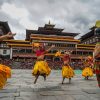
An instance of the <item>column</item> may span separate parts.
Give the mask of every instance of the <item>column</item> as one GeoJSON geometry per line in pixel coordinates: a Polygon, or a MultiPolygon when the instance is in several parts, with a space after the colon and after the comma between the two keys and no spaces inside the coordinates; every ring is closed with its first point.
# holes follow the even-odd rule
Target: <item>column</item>
{"type": "Polygon", "coordinates": [[[12,59],[12,46],[10,49],[10,59],[12,59]]]}

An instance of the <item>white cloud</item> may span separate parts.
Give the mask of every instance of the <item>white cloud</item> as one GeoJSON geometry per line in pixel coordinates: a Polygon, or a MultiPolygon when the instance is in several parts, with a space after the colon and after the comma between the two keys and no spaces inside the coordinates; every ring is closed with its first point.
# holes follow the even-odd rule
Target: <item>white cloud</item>
{"type": "Polygon", "coordinates": [[[26,38],[25,29],[19,29],[15,27],[10,24],[9,25],[13,33],[16,33],[15,37],[14,38],[14,39],[19,40],[24,40],[26,38]]]}
{"type": "Polygon", "coordinates": [[[15,4],[4,3],[1,8],[3,12],[4,12],[10,16],[10,17],[15,19],[19,19],[19,20],[23,18],[28,17],[29,13],[28,12],[25,8],[19,8],[15,6],[15,4]]]}
{"type": "Polygon", "coordinates": [[[56,24],[55,28],[56,27],[60,28],[64,28],[66,32],[75,32],[81,33],[81,35],[86,33],[90,30],[88,29],[94,25],[95,25],[95,21],[100,19],[100,10],[99,12],[100,6],[100,0],[9,0],[9,3],[8,0],[0,0],[1,4],[0,9],[0,20],[7,20],[11,25],[11,30],[12,30],[18,33],[18,35],[16,35],[16,39],[21,39],[21,38],[25,37],[25,29],[36,29],[40,26],[44,26],[45,23],[48,23],[49,19],[51,22],[51,24],[56,24]],[[19,34],[23,34],[21,35],[19,34]],[[24,36],[23,35],[24,34],[24,36]]]}
{"type": "Polygon", "coordinates": [[[26,28],[31,29],[35,29],[39,26],[35,25],[37,24],[31,21],[27,18],[22,18],[24,19],[21,19],[19,23],[26,28]]]}
{"type": "Polygon", "coordinates": [[[19,21],[19,24],[23,26],[25,28],[23,29],[18,28],[20,29],[17,28],[19,27],[12,26],[10,23],[10,27],[12,31],[16,33],[15,39],[25,39],[25,35],[26,37],[25,33],[25,29],[28,28],[33,29],[35,27],[36,29],[36,24],[32,23],[28,18],[29,13],[28,12],[25,8],[19,8],[14,5],[15,4],[4,3],[1,8],[2,10],[2,12],[6,13],[8,15],[12,18],[13,18],[12,21],[14,19],[19,21]]]}

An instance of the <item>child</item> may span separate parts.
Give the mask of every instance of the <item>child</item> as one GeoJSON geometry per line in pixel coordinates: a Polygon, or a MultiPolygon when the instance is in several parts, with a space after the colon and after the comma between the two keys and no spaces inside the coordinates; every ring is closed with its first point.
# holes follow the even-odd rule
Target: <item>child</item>
{"type": "Polygon", "coordinates": [[[37,60],[35,64],[32,72],[33,76],[35,76],[35,79],[34,84],[36,84],[37,80],[40,75],[44,77],[44,80],[46,80],[46,76],[48,76],[50,74],[51,70],[48,65],[46,61],[44,59],[45,54],[49,52],[54,46],[53,44],[48,50],[45,50],[44,46],[42,45],[44,44],[34,43],[33,45],[33,51],[35,46],[36,48],[37,46],[37,50],[34,52],[36,52],[37,60]]]}

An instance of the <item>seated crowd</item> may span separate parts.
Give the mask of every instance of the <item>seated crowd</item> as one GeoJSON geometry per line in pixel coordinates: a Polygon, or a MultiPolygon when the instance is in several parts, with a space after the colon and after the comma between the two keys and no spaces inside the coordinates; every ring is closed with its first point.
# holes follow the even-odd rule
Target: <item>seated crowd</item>
{"type": "MultiPolygon", "coordinates": [[[[18,61],[17,61],[13,59],[12,60],[8,59],[1,59],[0,57],[0,63],[8,66],[14,69],[32,69],[34,64],[35,64],[36,60],[30,59],[32,60],[18,61]]],[[[48,63],[52,70],[53,69],[62,69],[63,63],[62,61],[51,61],[47,60],[48,63]]],[[[83,69],[83,66],[81,62],[76,62],[78,63],[74,62],[71,62],[71,67],[74,69],[83,69]]]]}

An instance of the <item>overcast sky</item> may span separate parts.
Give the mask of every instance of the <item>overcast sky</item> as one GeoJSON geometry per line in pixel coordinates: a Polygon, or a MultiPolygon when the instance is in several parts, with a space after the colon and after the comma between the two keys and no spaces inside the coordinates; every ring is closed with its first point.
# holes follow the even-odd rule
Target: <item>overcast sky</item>
{"type": "Polygon", "coordinates": [[[100,0],[0,0],[0,21],[8,21],[8,23],[11,29],[11,31],[17,33],[17,34],[15,37],[15,39],[25,39],[26,29],[38,29],[38,27],[41,27],[48,23],[49,19],[51,22],[51,24],[55,24],[56,26],[54,27],[59,28],[64,28],[65,33],[66,32],[70,32],[81,33],[78,37],[88,32],[90,27],[94,26],[96,20],[100,20],[100,0]]]}

